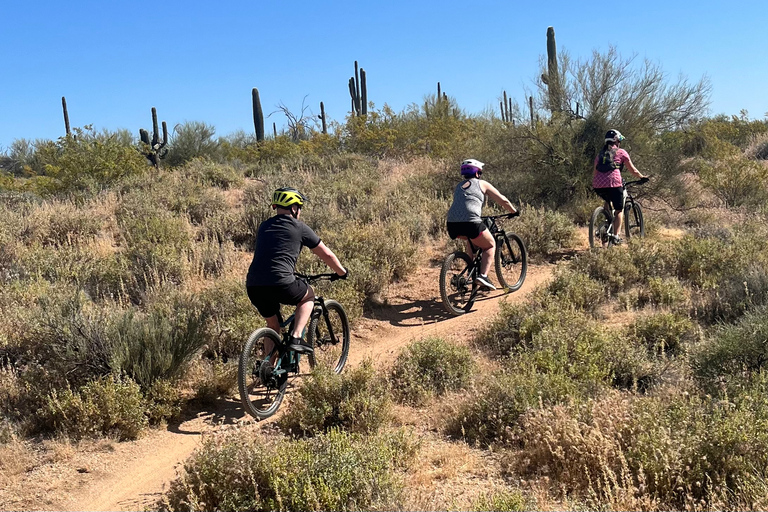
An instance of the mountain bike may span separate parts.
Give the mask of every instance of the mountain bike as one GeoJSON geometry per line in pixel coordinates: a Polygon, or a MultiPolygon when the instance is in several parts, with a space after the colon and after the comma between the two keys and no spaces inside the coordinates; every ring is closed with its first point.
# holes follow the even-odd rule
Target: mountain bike
{"type": "MultiPolygon", "coordinates": [[[[606,203],[602,206],[596,208],[592,214],[589,225],[589,240],[590,248],[608,248],[616,243],[617,238],[613,236],[615,219],[610,204],[606,203]]],[[[628,182],[621,180],[624,192],[624,226],[625,236],[627,241],[634,237],[643,237],[645,233],[642,207],[632,195],[630,188],[635,185],[641,185],[648,182],[649,178],[645,177],[638,180],[628,182]]]]}
{"type": "MultiPolygon", "coordinates": [[[[475,255],[474,259],[462,251],[457,251],[447,256],[442,265],[440,276],[440,292],[445,309],[451,314],[457,316],[470,311],[479,290],[479,285],[474,278],[479,275],[482,250],[478,250],[470,241],[470,246],[475,255]]],[[[518,235],[501,229],[495,222],[499,219],[516,217],[520,212],[516,213],[482,217],[483,222],[487,225],[496,242],[495,265],[496,275],[500,284],[508,292],[519,290],[525,279],[527,271],[527,252],[524,244],[518,235]]]]}
{"type": "MultiPolygon", "coordinates": [[[[260,420],[270,417],[278,410],[289,386],[293,386],[294,379],[307,373],[318,365],[326,366],[338,374],[343,370],[347,360],[350,342],[350,329],[347,314],[341,304],[334,300],[327,300],[320,296],[315,296],[312,314],[304,333],[306,340],[315,350],[306,357],[288,347],[289,336],[292,331],[295,313],[284,320],[278,312],[281,333],[267,327],[260,328],[252,333],[245,344],[239,360],[238,375],[238,385],[242,404],[247,413],[260,420]],[[267,340],[271,341],[271,349],[265,354],[265,344],[267,340]]],[[[329,280],[337,274],[297,275],[298,278],[306,280],[310,285],[322,280],[329,280]]]]}

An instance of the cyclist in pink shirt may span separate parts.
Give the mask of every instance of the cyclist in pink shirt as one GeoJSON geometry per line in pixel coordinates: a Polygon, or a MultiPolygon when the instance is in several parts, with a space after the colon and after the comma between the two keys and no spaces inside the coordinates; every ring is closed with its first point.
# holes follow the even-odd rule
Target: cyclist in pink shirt
{"type": "Polygon", "coordinates": [[[621,142],[626,138],[617,130],[612,129],[607,131],[605,138],[605,144],[595,160],[593,170],[593,189],[606,203],[612,206],[616,219],[613,228],[614,244],[622,243],[619,234],[622,227],[624,203],[624,189],[621,175],[621,171],[626,167],[631,173],[639,178],[646,178],[633,164],[627,151],[620,148],[621,142]]]}

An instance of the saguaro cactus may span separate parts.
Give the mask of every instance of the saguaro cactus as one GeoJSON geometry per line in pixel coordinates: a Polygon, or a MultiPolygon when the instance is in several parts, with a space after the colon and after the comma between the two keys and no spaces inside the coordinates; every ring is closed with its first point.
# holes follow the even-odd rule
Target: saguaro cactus
{"type": "Polygon", "coordinates": [[[367,115],[367,94],[366,73],[364,69],[358,67],[358,62],[354,61],[355,71],[355,75],[350,78],[348,85],[351,98],[351,103],[352,107],[351,111],[353,115],[367,115]]]}
{"type": "Polygon", "coordinates": [[[255,130],[257,141],[260,142],[264,140],[264,121],[263,112],[260,100],[258,88],[252,88],[253,115],[255,130]]]}
{"type": "Polygon", "coordinates": [[[151,108],[152,115],[153,135],[150,142],[149,133],[145,130],[140,128],[140,140],[149,147],[144,154],[150,161],[154,167],[159,168],[159,159],[163,158],[167,152],[165,148],[168,138],[167,125],[165,121],[162,122],[162,141],[159,136],[157,114],[156,107],[151,108]]]}
{"type": "Polygon", "coordinates": [[[322,132],[323,134],[327,134],[327,128],[325,111],[324,107],[324,104],[321,100],[320,105],[320,109],[321,113],[318,117],[320,118],[322,125],[322,132]]]}
{"type": "Polygon", "coordinates": [[[66,100],[64,96],[62,96],[62,103],[63,113],[65,125],[65,131],[67,136],[69,136],[71,132],[70,131],[70,125],[67,107],[66,100]]]}
{"type": "Polygon", "coordinates": [[[548,100],[550,111],[554,112],[562,110],[562,91],[560,81],[557,59],[557,54],[554,28],[550,26],[547,30],[547,73],[542,75],[542,81],[548,88],[548,100]]]}

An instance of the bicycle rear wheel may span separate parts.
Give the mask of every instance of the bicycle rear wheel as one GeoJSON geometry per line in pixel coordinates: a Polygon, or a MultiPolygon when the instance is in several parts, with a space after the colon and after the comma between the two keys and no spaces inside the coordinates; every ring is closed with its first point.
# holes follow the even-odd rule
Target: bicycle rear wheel
{"type": "Polygon", "coordinates": [[[442,266],[440,276],[440,291],[445,309],[451,314],[457,316],[463,314],[471,308],[475,295],[473,291],[475,274],[476,270],[470,257],[464,252],[457,251],[447,256],[442,266]]]}
{"type": "Polygon", "coordinates": [[[595,209],[591,217],[589,225],[589,243],[591,248],[606,248],[612,245],[610,234],[611,226],[613,218],[609,211],[602,206],[595,209]]]}
{"type": "Polygon", "coordinates": [[[332,369],[337,375],[342,371],[346,363],[349,351],[350,341],[350,329],[347,315],[341,304],[334,300],[325,300],[326,314],[315,315],[310,322],[307,334],[307,342],[314,347],[314,352],[308,356],[310,364],[314,369],[318,365],[332,369]]]}
{"type": "Polygon", "coordinates": [[[524,244],[520,237],[513,233],[505,233],[496,237],[497,243],[495,255],[495,262],[496,274],[501,285],[512,292],[517,291],[522,285],[525,279],[527,272],[527,252],[524,244]]]}
{"type": "Polygon", "coordinates": [[[625,216],[624,220],[626,239],[629,240],[634,237],[644,237],[644,222],[642,208],[638,203],[633,202],[625,207],[625,216]]]}
{"type": "Polygon", "coordinates": [[[280,337],[274,330],[267,328],[262,328],[253,332],[246,343],[240,357],[238,371],[238,385],[242,404],[246,412],[261,421],[273,415],[278,409],[285,395],[288,379],[288,369],[282,367],[282,359],[273,367],[274,358],[280,358],[280,337]],[[272,342],[273,347],[269,354],[265,357],[265,344],[268,340],[272,342]]]}

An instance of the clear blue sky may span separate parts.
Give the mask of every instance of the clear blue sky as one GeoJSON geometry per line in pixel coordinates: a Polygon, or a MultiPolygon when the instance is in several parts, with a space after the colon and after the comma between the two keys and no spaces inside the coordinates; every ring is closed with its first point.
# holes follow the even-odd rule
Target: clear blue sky
{"type": "MultiPolygon", "coordinates": [[[[674,82],[680,73],[693,82],[707,75],[713,87],[710,113],[736,114],[746,108],[752,118],[762,119],[768,110],[768,3],[764,0],[729,2],[680,0],[591,3],[557,0],[546,2],[490,1],[347,1],[265,0],[208,2],[165,0],[156,2],[31,0],[27,2],[5,2],[1,8],[0,152],[15,139],[55,138],[65,133],[60,98],[66,96],[71,126],[93,125],[98,129],[128,128],[136,137],[140,128],[151,129],[151,106],[170,127],[182,121],[203,121],[216,127],[217,134],[226,135],[240,129],[253,133],[251,89],[258,86],[265,112],[272,112],[280,102],[297,114],[304,100],[315,115],[322,100],[329,117],[341,122],[351,106],[347,86],[356,59],[367,74],[368,98],[380,108],[385,102],[398,111],[436,91],[437,81],[468,113],[478,113],[488,107],[496,109],[503,89],[521,103],[538,71],[538,58],[546,52],[546,27],[554,26],[559,51],[567,50],[573,59],[589,57],[593,49],[605,50],[613,43],[623,56],[636,55],[656,61],[674,82]]],[[[286,120],[279,112],[266,120],[267,125],[284,126],[286,120]]]]}

